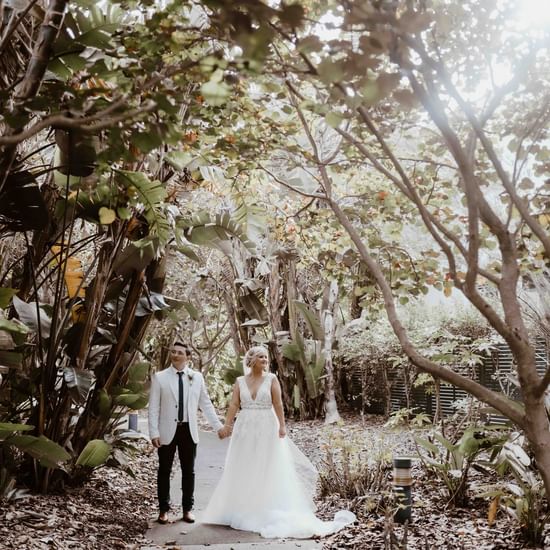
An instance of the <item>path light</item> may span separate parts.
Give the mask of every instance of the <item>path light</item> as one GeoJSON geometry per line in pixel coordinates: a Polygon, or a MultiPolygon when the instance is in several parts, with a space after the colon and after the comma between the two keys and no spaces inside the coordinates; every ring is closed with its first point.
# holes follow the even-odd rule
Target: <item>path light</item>
{"type": "Polygon", "coordinates": [[[412,482],[411,471],[412,461],[410,457],[394,457],[393,462],[393,481],[394,491],[399,507],[396,512],[394,518],[395,522],[403,524],[411,521],[412,504],[411,491],[412,482]]]}

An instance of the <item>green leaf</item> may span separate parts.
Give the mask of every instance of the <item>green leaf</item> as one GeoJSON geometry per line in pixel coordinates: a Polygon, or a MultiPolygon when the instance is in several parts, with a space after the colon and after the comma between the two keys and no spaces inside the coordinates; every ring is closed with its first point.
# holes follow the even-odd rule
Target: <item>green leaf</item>
{"type": "Polygon", "coordinates": [[[228,363],[224,371],[223,378],[225,382],[229,385],[233,385],[238,377],[244,375],[244,371],[243,367],[242,358],[237,356],[233,364],[228,363]]]}
{"type": "Polygon", "coordinates": [[[17,294],[18,290],[19,289],[15,289],[7,287],[2,287],[4,288],[0,288],[0,309],[4,309],[8,307],[10,303],[12,298],[17,294]]]}
{"type": "Polygon", "coordinates": [[[101,207],[99,210],[99,220],[102,225],[109,225],[115,221],[116,219],[116,212],[113,210],[109,208],[105,207],[101,207]]]}
{"type": "Polygon", "coordinates": [[[111,452],[111,446],[103,440],[96,439],[88,442],[87,444],[80,454],[76,462],[76,465],[92,468],[100,466],[106,462],[111,452]]]}
{"type": "Polygon", "coordinates": [[[182,151],[172,151],[165,156],[165,160],[175,169],[181,171],[185,169],[195,158],[191,153],[182,151]]]}
{"type": "Polygon", "coordinates": [[[29,332],[29,328],[25,325],[19,321],[15,320],[9,320],[0,318],[0,330],[12,333],[26,334],[29,332]]]}
{"type": "Polygon", "coordinates": [[[425,439],[418,437],[413,438],[416,442],[416,443],[420,445],[430,452],[432,454],[437,456],[439,453],[439,449],[436,445],[425,439]]]}
{"type": "Polygon", "coordinates": [[[15,435],[6,440],[7,443],[16,447],[39,461],[41,465],[50,468],[58,468],[60,464],[67,461],[70,457],[69,453],[62,447],[44,436],[37,437],[28,435],[15,435]]]}
{"type": "Polygon", "coordinates": [[[289,4],[281,3],[281,9],[279,15],[280,21],[285,25],[291,28],[297,28],[301,26],[305,15],[305,10],[303,6],[297,3],[289,4]]]}
{"type": "Polygon", "coordinates": [[[201,260],[192,247],[188,246],[178,246],[177,248],[178,252],[182,253],[183,254],[192,260],[200,263],[201,260]]]}
{"type": "Polygon", "coordinates": [[[27,424],[2,423],[0,423],[0,440],[3,440],[10,436],[16,432],[21,431],[32,431],[35,427],[27,424]]]}
{"type": "Polygon", "coordinates": [[[150,235],[157,235],[162,243],[166,242],[169,237],[170,227],[164,211],[164,202],[167,196],[167,192],[161,181],[151,181],[143,172],[135,172],[120,170],[116,170],[116,179],[118,183],[126,187],[128,195],[133,198],[131,202],[137,206],[142,205],[144,206],[143,214],[149,225],[150,235]]]}
{"type": "Polygon", "coordinates": [[[115,404],[122,406],[127,407],[134,410],[139,410],[143,408],[147,405],[148,401],[148,395],[143,392],[138,393],[123,393],[115,397],[114,400],[115,404]]]}
{"type": "Polygon", "coordinates": [[[149,373],[150,368],[150,364],[147,362],[137,362],[132,365],[129,370],[128,375],[128,381],[131,383],[141,383],[145,382],[149,373]]]}
{"type": "Polygon", "coordinates": [[[143,132],[137,133],[132,135],[131,140],[132,144],[134,145],[144,153],[147,153],[163,145],[163,140],[159,133],[154,131],[149,131],[147,132],[143,132]]]}
{"type": "Polygon", "coordinates": [[[99,413],[102,417],[106,417],[110,415],[112,404],[112,400],[108,393],[103,389],[101,389],[98,396],[97,401],[97,405],[99,413]]]}
{"type": "Polygon", "coordinates": [[[159,245],[158,239],[147,237],[141,240],[131,243],[118,255],[113,268],[116,273],[124,278],[129,276],[134,271],[141,271],[151,263],[156,256],[159,245]]]}
{"type": "Polygon", "coordinates": [[[323,341],[324,336],[320,321],[316,313],[306,304],[302,302],[298,301],[294,301],[295,306],[302,315],[306,322],[315,340],[323,341]]]}
{"type": "Polygon", "coordinates": [[[284,357],[294,362],[299,363],[301,358],[302,353],[299,347],[296,343],[285,343],[282,347],[282,353],[284,357]]]}
{"type": "Polygon", "coordinates": [[[325,115],[325,120],[328,125],[334,128],[337,128],[341,123],[344,119],[344,117],[339,113],[337,113],[333,111],[330,112],[325,115]]]}
{"type": "Polygon", "coordinates": [[[40,324],[41,334],[43,338],[48,338],[50,334],[51,320],[42,308],[43,307],[39,307],[39,313],[37,313],[36,302],[28,303],[24,302],[15,295],[13,298],[13,304],[21,322],[36,333],[40,324]]]}
{"type": "Polygon", "coordinates": [[[298,42],[297,51],[307,54],[308,53],[321,51],[323,48],[323,43],[317,35],[312,34],[302,39],[298,42]]]}
{"type": "Polygon", "coordinates": [[[220,106],[225,104],[231,93],[231,89],[224,81],[218,82],[211,80],[201,85],[201,94],[209,105],[214,106],[220,106]]]}
{"type": "Polygon", "coordinates": [[[117,31],[117,25],[113,24],[109,25],[107,24],[100,28],[95,28],[76,37],[74,42],[87,46],[96,48],[102,50],[108,49],[112,47],[111,40],[111,32],[117,31]]]}
{"type": "Polygon", "coordinates": [[[128,220],[132,218],[132,211],[125,207],[120,207],[118,208],[117,209],[117,214],[120,219],[124,220],[128,220]]]}
{"type": "Polygon", "coordinates": [[[305,364],[301,363],[304,371],[308,393],[311,399],[314,399],[321,395],[323,391],[321,381],[324,377],[324,366],[325,364],[324,357],[320,352],[320,345],[318,345],[309,362],[305,364]]]}
{"type": "Polygon", "coordinates": [[[317,69],[319,76],[324,83],[327,84],[335,83],[341,81],[344,75],[344,72],[340,63],[332,61],[331,59],[327,58],[318,65],[317,69]]]}
{"type": "Polygon", "coordinates": [[[195,215],[188,219],[182,219],[178,221],[178,225],[184,232],[185,238],[190,242],[197,245],[207,246],[218,249],[228,255],[231,255],[231,238],[236,238],[242,243],[244,247],[252,253],[256,253],[256,246],[254,242],[249,239],[246,232],[242,226],[236,222],[231,213],[224,211],[213,216],[208,212],[203,211],[195,215]]]}
{"type": "Polygon", "coordinates": [[[242,306],[246,312],[249,318],[260,322],[259,324],[266,325],[268,318],[268,313],[266,308],[260,299],[252,292],[249,292],[243,296],[239,296],[239,301],[242,306]]]}
{"type": "Polygon", "coordinates": [[[458,449],[458,445],[453,444],[447,439],[442,435],[438,433],[434,433],[434,438],[438,440],[445,448],[451,452],[453,452],[458,449]]]}

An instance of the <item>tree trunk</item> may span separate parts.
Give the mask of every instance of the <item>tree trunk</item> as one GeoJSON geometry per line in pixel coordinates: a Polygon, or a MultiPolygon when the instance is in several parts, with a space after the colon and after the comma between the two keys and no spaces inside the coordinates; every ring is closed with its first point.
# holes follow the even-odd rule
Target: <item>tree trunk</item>
{"type": "MultiPolygon", "coordinates": [[[[298,319],[295,302],[297,299],[296,278],[295,259],[291,258],[288,262],[288,267],[286,275],[287,301],[289,329],[289,333],[292,341],[297,341],[298,327],[298,319]]],[[[296,384],[298,388],[300,396],[308,396],[307,385],[304,372],[300,364],[297,364],[295,369],[296,377],[296,384]]],[[[304,418],[306,412],[303,405],[303,398],[301,397],[300,409],[299,414],[300,418],[304,418]]]]}
{"type": "Polygon", "coordinates": [[[226,306],[228,319],[229,323],[230,332],[234,350],[237,356],[242,356],[246,351],[245,347],[241,339],[241,334],[238,327],[236,314],[235,307],[233,302],[232,297],[228,292],[224,292],[223,295],[226,306]]]}
{"type": "Polygon", "coordinates": [[[548,416],[543,398],[536,400],[532,400],[527,397],[525,405],[529,413],[526,420],[525,432],[530,444],[535,457],[536,465],[541,475],[546,491],[546,495],[550,495],[550,433],[548,416]]]}
{"type": "Polygon", "coordinates": [[[334,322],[334,311],[338,294],[338,285],[336,281],[332,281],[325,293],[327,298],[323,300],[325,306],[321,316],[322,326],[324,334],[323,345],[323,352],[326,378],[325,389],[325,409],[326,413],[325,420],[325,424],[337,423],[341,418],[338,411],[335,393],[334,380],[334,373],[332,359],[332,345],[335,331],[334,322]]]}
{"type": "Polygon", "coordinates": [[[268,302],[269,320],[274,342],[270,346],[270,352],[277,366],[277,371],[282,388],[283,401],[287,414],[294,413],[293,398],[293,390],[294,384],[287,361],[281,351],[282,337],[289,334],[288,327],[283,325],[283,317],[281,314],[286,304],[286,291],[285,286],[281,283],[282,279],[280,271],[282,262],[278,256],[274,261],[271,270],[269,278],[269,298],[268,302]]]}

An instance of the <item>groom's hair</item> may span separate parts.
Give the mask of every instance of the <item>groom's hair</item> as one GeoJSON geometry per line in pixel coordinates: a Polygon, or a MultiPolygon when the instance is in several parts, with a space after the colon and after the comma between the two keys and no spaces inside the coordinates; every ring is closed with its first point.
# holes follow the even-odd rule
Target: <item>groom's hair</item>
{"type": "Polygon", "coordinates": [[[176,341],[172,344],[173,348],[174,346],[178,346],[184,348],[187,354],[190,355],[191,353],[189,346],[181,341],[176,341]]]}

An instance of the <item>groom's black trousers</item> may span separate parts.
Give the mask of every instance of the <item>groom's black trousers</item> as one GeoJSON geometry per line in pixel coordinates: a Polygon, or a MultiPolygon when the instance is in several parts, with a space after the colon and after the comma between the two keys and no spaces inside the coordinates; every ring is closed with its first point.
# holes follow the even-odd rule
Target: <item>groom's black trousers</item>
{"type": "Polygon", "coordinates": [[[175,436],[170,444],[158,447],[159,465],[157,482],[159,506],[160,512],[167,512],[170,508],[170,477],[176,449],[177,447],[182,473],[182,506],[183,512],[189,511],[193,508],[194,498],[194,484],[195,478],[194,469],[194,465],[196,453],[196,445],[191,436],[188,422],[178,424],[175,436]]]}

